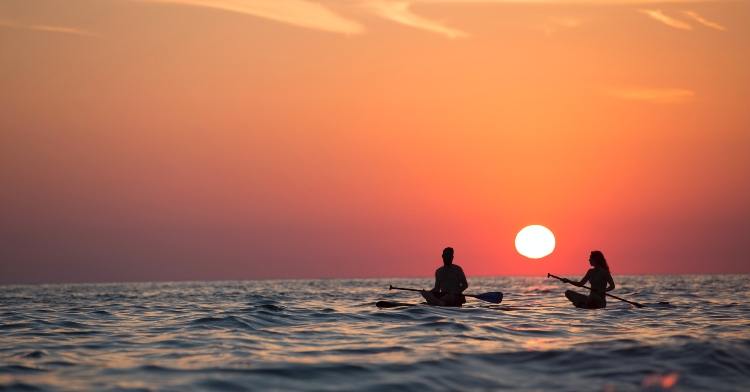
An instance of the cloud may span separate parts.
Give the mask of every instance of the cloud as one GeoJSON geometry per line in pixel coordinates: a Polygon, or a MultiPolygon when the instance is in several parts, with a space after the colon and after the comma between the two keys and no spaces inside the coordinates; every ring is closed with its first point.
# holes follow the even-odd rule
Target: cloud
{"type": "Polygon", "coordinates": [[[650,17],[667,25],[675,28],[687,30],[692,30],[692,26],[686,23],[676,19],[670,17],[663,14],[661,10],[653,10],[639,9],[638,12],[645,14],[650,17]]]}
{"type": "Polygon", "coordinates": [[[334,13],[322,5],[308,1],[300,0],[133,0],[142,2],[159,3],[168,3],[212,8],[251,15],[297,26],[331,32],[347,34],[357,34],[365,31],[364,27],[356,21],[346,19],[334,13]]]}
{"type": "Polygon", "coordinates": [[[579,19],[571,18],[567,17],[569,18],[549,18],[550,22],[562,27],[568,28],[572,28],[580,26],[583,24],[583,20],[579,19]]]}
{"type": "Polygon", "coordinates": [[[462,31],[448,27],[421,17],[411,12],[409,8],[412,3],[406,2],[372,1],[366,4],[366,8],[378,15],[386,19],[415,28],[421,29],[444,35],[452,39],[466,37],[469,35],[462,31]]]}
{"type": "Polygon", "coordinates": [[[410,0],[415,3],[429,3],[458,4],[495,3],[500,4],[505,3],[528,4],[561,4],[559,5],[576,4],[605,5],[612,5],[616,6],[625,5],[648,4],[661,3],[703,3],[727,1],[729,0],[410,0]]]}
{"type": "Polygon", "coordinates": [[[33,25],[15,22],[8,20],[4,19],[0,19],[0,26],[4,26],[8,27],[50,32],[59,33],[80,35],[87,36],[98,36],[98,34],[87,30],[77,28],[60,26],[40,25],[33,25]]]}
{"type": "Polygon", "coordinates": [[[695,12],[691,11],[684,11],[684,14],[688,17],[708,27],[710,27],[719,30],[724,31],[728,30],[726,28],[716,23],[708,21],[700,16],[695,12]]]}
{"type": "Polygon", "coordinates": [[[542,21],[538,23],[531,25],[532,29],[544,32],[546,34],[552,34],[562,30],[570,29],[579,27],[585,24],[585,20],[567,17],[549,17],[551,18],[546,18],[542,21]]]}
{"type": "Polygon", "coordinates": [[[52,32],[72,34],[91,36],[99,36],[95,33],[90,31],[76,28],[55,26],[41,25],[31,25],[26,27],[35,30],[52,32]]]}
{"type": "Polygon", "coordinates": [[[687,102],[693,99],[695,95],[694,91],[674,88],[666,89],[632,88],[613,88],[604,91],[604,95],[615,98],[627,100],[634,100],[660,104],[669,103],[682,103],[687,102]]]}

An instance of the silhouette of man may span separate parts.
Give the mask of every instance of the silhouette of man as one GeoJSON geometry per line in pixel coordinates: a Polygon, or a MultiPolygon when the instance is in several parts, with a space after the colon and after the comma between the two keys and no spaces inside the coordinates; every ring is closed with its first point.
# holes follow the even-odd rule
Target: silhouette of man
{"type": "Polygon", "coordinates": [[[436,270],[434,287],[431,291],[423,290],[422,295],[429,304],[441,306],[460,306],[466,302],[464,297],[461,293],[465,291],[468,287],[468,283],[464,273],[460,266],[453,264],[454,252],[453,248],[449,247],[443,250],[442,257],[444,265],[436,270]]]}

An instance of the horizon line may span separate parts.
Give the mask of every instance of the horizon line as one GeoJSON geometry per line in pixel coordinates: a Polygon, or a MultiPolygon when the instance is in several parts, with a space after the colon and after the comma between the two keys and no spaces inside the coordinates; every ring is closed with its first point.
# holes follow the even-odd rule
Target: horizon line
{"type": "MultiPolygon", "coordinates": [[[[196,280],[192,279],[178,280],[164,280],[122,281],[95,281],[73,282],[49,282],[27,283],[0,283],[0,287],[16,286],[57,285],[75,285],[98,284],[106,285],[113,284],[134,284],[157,283],[167,283],[232,282],[273,281],[298,281],[321,280],[359,280],[382,279],[408,279],[412,278],[417,279],[432,279],[435,277],[430,275],[428,276],[374,277],[347,277],[303,278],[263,278],[241,279],[216,279],[196,280]]],[[[731,275],[735,276],[750,275],[750,272],[746,273],[643,273],[615,274],[618,276],[711,276],[731,275]]],[[[548,279],[543,275],[468,275],[467,278],[521,278],[542,277],[548,279]]],[[[575,274],[559,273],[559,275],[577,275],[575,274]]]]}

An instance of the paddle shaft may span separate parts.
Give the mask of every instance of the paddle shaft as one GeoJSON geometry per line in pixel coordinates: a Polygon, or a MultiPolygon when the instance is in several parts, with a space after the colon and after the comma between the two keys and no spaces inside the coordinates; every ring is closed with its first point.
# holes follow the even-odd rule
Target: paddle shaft
{"type": "MultiPolygon", "coordinates": [[[[635,306],[640,308],[646,306],[641,304],[637,303],[612,295],[608,293],[603,293],[608,296],[631,304],[635,306]]],[[[592,288],[582,285],[578,286],[580,285],[573,284],[572,282],[568,282],[575,286],[580,287],[587,289],[591,291],[597,291],[592,288]]],[[[548,273],[548,278],[552,277],[564,282],[563,278],[553,275],[548,273]]]]}
{"type": "MultiPolygon", "coordinates": [[[[418,292],[427,291],[431,291],[429,290],[415,289],[409,288],[405,288],[395,287],[391,285],[390,284],[389,290],[393,290],[394,289],[398,290],[413,291],[418,292]]],[[[472,297],[477,298],[480,296],[476,295],[466,294],[460,294],[468,297],[472,297]]]]}

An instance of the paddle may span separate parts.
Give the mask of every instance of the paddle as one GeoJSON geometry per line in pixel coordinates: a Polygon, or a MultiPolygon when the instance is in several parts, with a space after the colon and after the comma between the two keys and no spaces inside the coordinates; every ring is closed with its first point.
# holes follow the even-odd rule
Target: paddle
{"type": "MultiPolygon", "coordinates": [[[[497,304],[501,303],[503,298],[503,292],[488,292],[481,294],[476,295],[466,294],[462,294],[462,295],[479,299],[488,302],[492,303],[497,304]]],[[[425,291],[430,291],[426,290],[407,288],[401,288],[390,285],[389,290],[394,290],[392,289],[400,290],[420,292],[425,291]]]]}
{"type": "MultiPolygon", "coordinates": [[[[603,293],[606,295],[613,298],[629,303],[639,308],[642,308],[647,306],[641,304],[626,300],[622,298],[606,293],[603,293]]],[[[575,286],[580,287],[587,289],[591,291],[595,291],[595,290],[589,287],[581,285],[579,286],[570,282],[566,282],[572,284],[575,286]]],[[[564,279],[554,275],[548,273],[548,278],[552,277],[564,282],[564,279]]]]}

